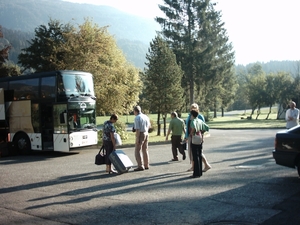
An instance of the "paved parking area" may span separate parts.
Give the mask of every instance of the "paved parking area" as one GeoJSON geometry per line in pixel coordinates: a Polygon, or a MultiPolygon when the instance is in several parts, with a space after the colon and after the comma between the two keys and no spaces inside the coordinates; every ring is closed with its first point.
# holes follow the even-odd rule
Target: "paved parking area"
{"type": "MultiPolygon", "coordinates": [[[[260,224],[298,224],[299,220],[299,202],[300,182],[294,170],[276,165],[270,153],[270,147],[273,143],[273,131],[264,131],[256,130],[255,132],[245,131],[240,132],[212,131],[211,136],[205,140],[204,151],[213,168],[207,172],[199,179],[190,179],[187,170],[190,166],[189,160],[175,162],[171,162],[171,149],[169,144],[153,145],[149,147],[151,162],[149,170],[138,172],[131,170],[125,174],[119,175],[107,174],[104,166],[96,166],[93,160],[99,149],[88,149],[69,154],[51,153],[39,153],[28,156],[19,156],[0,159],[0,224],[80,224],[84,225],[107,224],[156,224],[260,224]],[[239,143],[235,142],[238,137],[239,143]]],[[[133,147],[122,148],[135,164],[133,147]]]]}

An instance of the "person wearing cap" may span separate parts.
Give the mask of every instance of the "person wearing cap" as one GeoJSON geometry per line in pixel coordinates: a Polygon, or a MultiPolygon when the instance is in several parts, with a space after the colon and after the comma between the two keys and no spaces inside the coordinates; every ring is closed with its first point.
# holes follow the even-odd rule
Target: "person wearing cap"
{"type": "Polygon", "coordinates": [[[134,113],[135,117],[134,122],[134,128],[136,133],[135,148],[135,156],[137,163],[137,168],[134,169],[134,171],[142,171],[145,169],[149,169],[149,159],[148,146],[149,136],[148,131],[151,126],[150,120],[149,117],[141,112],[141,107],[139,106],[135,106],[134,109],[134,113]]]}
{"type": "Polygon", "coordinates": [[[178,161],[178,149],[183,156],[184,157],[181,159],[185,160],[186,159],[186,155],[181,143],[182,141],[182,134],[185,134],[185,122],[180,118],[179,118],[177,113],[176,112],[172,112],[171,115],[171,119],[166,137],[166,141],[168,141],[168,136],[169,138],[170,133],[172,133],[171,140],[171,146],[173,157],[172,161],[178,161]]]}
{"type": "Polygon", "coordinates": [[[295,126],[299,125],[299,109],[296,108],[296,104],[293,100],[290,104],[290,108],[286,111],[286,115],[285,118],[287,122],[286,124],[286,128],[289,129],[295,126]]]}

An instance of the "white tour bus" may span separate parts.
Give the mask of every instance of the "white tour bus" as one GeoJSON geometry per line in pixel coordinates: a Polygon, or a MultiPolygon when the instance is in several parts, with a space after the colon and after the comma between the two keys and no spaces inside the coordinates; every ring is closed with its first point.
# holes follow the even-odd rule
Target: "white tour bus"
{"type": "Polygon", "coordinates": [[[34,74],[0,78],[0,142],[9,142],[11,147],[19,153],[25,154],[32,150],[60,151],[67,152],[75,148],[87,146],[96,145],[98,140],[97,136],[96,121],[96,100],[94,90],[93,77],[91,73],[76,71],[52,71],[54,72],[32,73],[34,74]]]}

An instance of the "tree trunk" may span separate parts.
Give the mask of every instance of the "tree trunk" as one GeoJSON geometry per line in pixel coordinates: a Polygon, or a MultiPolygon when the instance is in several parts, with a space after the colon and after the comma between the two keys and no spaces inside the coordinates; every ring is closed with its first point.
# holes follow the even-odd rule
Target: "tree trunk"
{"type": "Polygon", "coordinates": [[[160,120],[160,112],[158,112],[157,125],[157,136],[160,136],[161,129],[160,120]]]}
{"type": "Polygon", "coordinates": [[[257,112],[256,120],[257,120],[260,114],[260,107],[258,107],[257,112]]]}
{"type": "Polygon", "coordinates": [[[164,129],[163,127],[164,131],[164,136],[166,136],[166,115],[164,115],[163,117],[164,129]]]}
{"type": "Polygon", "coordinates": [[[267,121],[271,112],[272,105],[270,105],[268,114],[267,115],[266,119],[267,121]]]}
{"type": "Polygon", "coordinates": [[[189,88],[190,94],[190,105],[194,103],[194,83],[192,79],[190,81],[190,90],[189,88]]]}
{"type": "Polygon", "coordinates": [[[217,118],[217,114],[216,103],[216,99],[214,102],[214,118],[217,118]]]}
{"type": "Polygon", "coordinates": [[[250,115],[250,119],[252,119],[252,115],[254,114],[255,108],[252,108],[251,114],[250,115]]]}

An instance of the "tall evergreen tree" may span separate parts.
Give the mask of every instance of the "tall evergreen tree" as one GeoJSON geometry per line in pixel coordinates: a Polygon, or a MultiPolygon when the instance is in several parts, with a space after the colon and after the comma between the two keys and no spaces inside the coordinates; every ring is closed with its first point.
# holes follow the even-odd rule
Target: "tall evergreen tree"
{"type": "Polygon", "coordinates": [[[66,40],[65,34],[73,32],[75,28],[69,23],[64,25],[57,20],[50,20],[48,26],[42,25],[35,29],[35,37],[29,41],[29,47],[22,49],[24,51],[18,56],[19,62],[17,62],[21,65],[24,70],[28,70],[32,69],[37,72],[46,71],[50,71],[60,69],[66,69],[66,65],[64,63],[64,57],[66,53],[64,52],[62,47],[66,40]]]}
{"type": "Polygon", "coordinates": [[[199,94],[197,100],[204,99],[211,89],[221,84],[225,73],[232,73],[231,67],[234,65],[234,53],[226,35],[226,30],[222,27],[225,25],[221,21],[221,14],[214,10],[214,4],[209,0],[164,0],[165,5],[159,5],[160,9],[165,13],[166,17],[157,17],[156,20],[162,27],[162,33],[176,54],[177,60],[181,65],[184,72],[183,84],[187,89],[189,96],[189,102],[192,103],[195,101],[195,93],[199,94]]]}
{"type": "Polygon", "coordinates": [[[158,116],[157,120],[158,128],[158,135],[160,135],[160,116],[162,116],[164,120],[164,135],[166,135],[166,124],[165,120],[168,114],[173,111],[178,110],[182,107],[183,103],[183,90],[181,86],[181,81],[183,73],[179,65],[177,64],[175,55],[164,40],[158,35],[150,44],[150,48],[146,56],[147,61],[146,63],[147,67],[144,74],[144,88],[143,92],[147,100],[152,111],[157,112],[158,116]]]}

